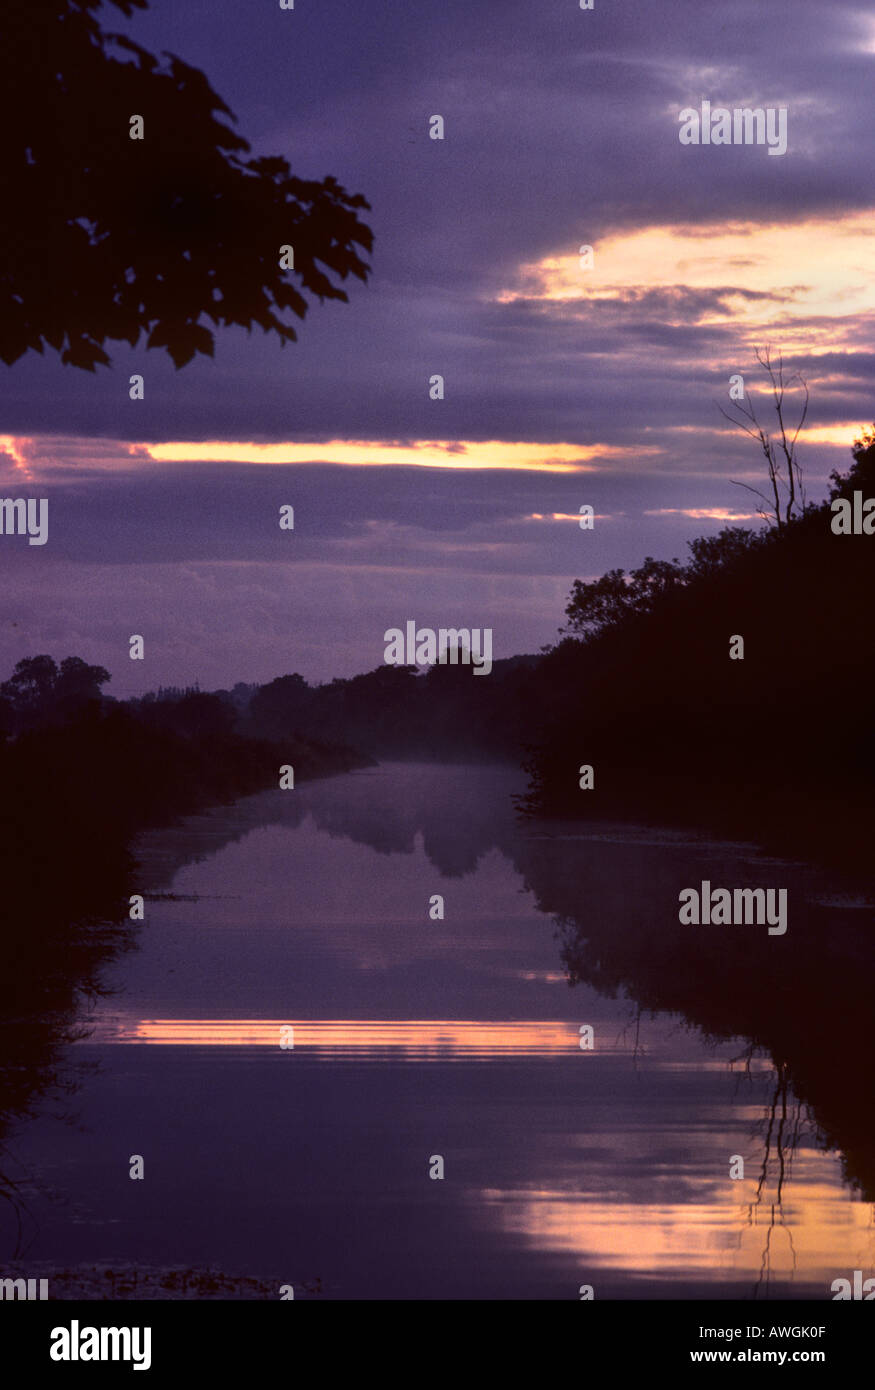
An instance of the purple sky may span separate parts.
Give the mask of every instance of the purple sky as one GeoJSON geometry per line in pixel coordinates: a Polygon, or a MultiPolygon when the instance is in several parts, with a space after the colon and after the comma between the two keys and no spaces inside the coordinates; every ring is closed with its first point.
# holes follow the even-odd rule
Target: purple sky
{"type": "Polygon", "coordinates": [[[751,497],[728,480],[760,481],[756,446],[734,435],[719,415],[733,371],[758,388],[753,347],[769,341],[810,383],[811,413],[800,451],[811,498],[822,497],[830,468],[847,466],[852,438],[875,415],[871,101],[875,16],[864,4],[601,0],[587,13],[573,0],[440,0],[298,0],[292,13],[271,2],[153,0],[149,14],[127,25],[112,12],[107,24],[203,67],[258,152],[285,154],[302,177],[334,176],[369,199],[375,240],[370,284],[350,283],[350,305],[313,305],[294,346],[233,330],[217,338],[216,357],[176,371],[162,354],[112,345],[113,368],[90,375],[32,355],[0,373],[0,485],[4,495],[50,498],[49,543],[0,536],[0,678],[25,654],[78,655],[109,666],[116,695],[197,679],[208,688],[298,670],[312,681],[379,665],[387,626],[492,626],[496,658],[553,640],[572,580],[654,556],[683,556],[687,539],[752,512],[751,497]],[[764,147],[681,146],[677,113],[706,99],[716,105],[788,108],[788,153],[772,158],[764,147]],[[574,519],[584,502],[596,507],[595,530],[582,532],[574,519]],[[128,660],[130,634],[146,636],[146,662],[128,660]],[[428,118],[438,112],[447,123],[444,142],[428,139],[428,118]],[[128,400],[130,373],[145,374],[146,400],[128,400]],[[295,532],[279,531],[280,504],[295,506],[295,532]],[[430,374],[445,375],[446,400],[429,400],[430,374]],[[579,269],[580,245],[594,246],[593,270],[579,269]],[[352,462],[338,463],[340,441],[356,441],[352,462]],[[238,447],[252,441],[280,447],[271,455],[238,447]]]}

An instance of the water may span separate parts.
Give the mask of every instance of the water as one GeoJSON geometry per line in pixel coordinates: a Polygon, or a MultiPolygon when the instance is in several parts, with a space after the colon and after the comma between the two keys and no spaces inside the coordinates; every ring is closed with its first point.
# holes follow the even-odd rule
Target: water
{"type": "Polygon", "coordinates": [[[102,1281],[177,1296],[204,1269],[223,1275],[238,1297],[294,1286],[296,1298],[577,1298],[583,1284],[600,1297],[830,1298],[830,1281],[872,1266],[872,1136],[856,1078],[841,1062],[858,1041],[853,983],[830,1002],[830,981],[854,981],[872,911],[802,867],[760,859],[753,850],[637,828],[518,824],[508,797],[522,782],[512,769],[387,765],[283,791],[262,793],[139,840],[146,914],[136,945],[103,971],[111,993],[88,1012],[89,1036],[66,1049],[71,1094],[49,1101],[6,1142],[3,1171],[19,1185],[21,1222],[0,1225],[3,1259],[53,1280],[51,1296],[98,1296],[102,1281]],[[764,926],[679,928],[677,891],[708,877],[714,884],[787,886],[791,922],[786,937],[770,939],[764,926]],[[130,1180],[131,1156],[143,1157],[144,1180],[130,1180]],[[429,902],[444,897],[445,919],[431,920],[429,902]],[[581,1049],[581,1025],[593,1028],[593,1050],[581,1049]],[[729,1177],[741,1156],[745,1178],[729,1177]]]}

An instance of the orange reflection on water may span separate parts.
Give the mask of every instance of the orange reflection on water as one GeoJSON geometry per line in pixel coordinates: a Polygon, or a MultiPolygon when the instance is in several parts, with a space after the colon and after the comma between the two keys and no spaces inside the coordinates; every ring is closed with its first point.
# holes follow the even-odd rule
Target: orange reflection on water
{"type": "Polygon", "coordinates": [[[837,1181],[838,1160],[811,1149],[799,1149],[794,1156],[794,1181],[780,1204],[769,1199],[774,1193],[764,1193],[758,1202],[755,1179],[738,1182],[679,1171],[677,1201],[666,1201],[664,1183],[653,1201],[629,1201],[628,1194],[614,1191],[605,1170],[596,1172],[605,1182],[574,1192],[564,1187],[540,1189],[481,1189],[477,1198],[489,1222],[538,1249],[575,1255],[585,1270],[609,1269],[669,1278],[693,1271],[702,1279],[749,1278],[752,1283],[777,1277],[805,1282],[821,1280],[826,1298],[829,1281],[852,1263],[867,1268],[872,1264],[873,1209],[871,1203],[851,1201],[837,1181]]]}
{"type": "MultiPolygon", "coordinates": [[[[410,1056],[446,1055],[483,1056],[527,1056],[565,1054],[580,1051],[580,1024],[564,1021],[393,1020],[134,1019],[116,1016],[97,1019],[87,1041],[107,1043],[143,1043],[164,1045],[266,1047],[288,1046],[290,1028],[293,1049],[329,1055],[360,1055],[388,1051],[410,1056]]],[[[600,1044],[599,1054],[625,1051],[600,1044]]]]}

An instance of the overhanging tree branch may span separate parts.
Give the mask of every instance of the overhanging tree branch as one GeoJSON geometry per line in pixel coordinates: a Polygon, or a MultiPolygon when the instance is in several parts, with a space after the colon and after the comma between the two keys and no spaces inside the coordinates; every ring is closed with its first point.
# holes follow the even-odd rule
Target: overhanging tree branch
{"type": "MultiPolygon", "coordinates": [[[[158,57],[124,35],[107,33],[97,21],[104,0],[4,0],[0,12],[0,121],[3,134],[0,192],[4,213],[0,230],[0,360],[11,365],[29,351],[56,350],[64,362],[91,371],[110,360],[104,345],[114,340],[166,350],[179,368],[198,354],[214,354],[213,326],[259,326],[285,344],[297,336],[291,320],[307,314],[308,298],[347,300],[342,284],[351,275],[365,282],[370,268],[360,254],[372,249],[372,233],[357,215],[369,206],[363,196],[350,194],[332,177],[316,182],[295,177],[285,157],[251,157],[249,143],[230,126],[234,117],[203,73],[169,52],[158,57]],[[293,269],[280,267],[280,247],[293,247],[293,269]],[[144,139],[130,139],[134,115],[142,117],[144,139]]],[[[146,0],[107,0],[127,16],[146,7],[146,0]]]]}

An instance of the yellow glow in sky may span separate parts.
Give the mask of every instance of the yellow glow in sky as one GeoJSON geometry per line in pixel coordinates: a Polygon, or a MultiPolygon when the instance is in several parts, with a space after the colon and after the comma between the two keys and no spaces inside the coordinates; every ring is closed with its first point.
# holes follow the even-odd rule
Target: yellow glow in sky
{"type": "Polygon", "coordinates": [[[501,303],[531,298],[543,301],[586,301],[618,299],[632,290],[683,288],[702,289],[727,288],[788,296],[777,303],[773,299],[745,300],[740,294],[702,314],[701,323],[733,322],[747,330],[780,320],[780,345],[786,354],[825,345],[831,338],[831,324],[811,324],[810,319],[821,316],[837,321],[875,311],[875,280],[871,215],[864,211],[837,218],[815,218],[796,223],[771,224],[737,223],[695,232],[683,226],[657,226],[605,236],[595,245],[593,270],[582,270],[577,250],[520,266],[516,283],[496,296],[501,303]],[[792,331],[804,321],[804,339],[792,331]]]}
{"type": "Polygon", "coordinates": [[[654,516],[679,515],[694,519],[710,519],[731,522],[745,520],[756,519],[757,515],[756,511],[740,512],[724,508],[661,508],[645,511],[643,515],[654,516]]]}
{"type": "Polygon", "coordinates": [[[201,461],[288,464],[323,462],[355,466],[407,466],[452,469],[503,470],[557,473],[575,473],[591,471],[588,459],[640,457],[642,453],[660,453],[657,447],[624,447],[604,444],[538,443],[491,441],[425,441],[406,443],[332,440],[321,443],[303,443],[293,442],[268,444],[230,441],[170,442],[145,446],[151,459],[168,462],[201,461]]]}
{"type": "MultiPolygon", "coordinates": [[[[567,521],[580,523],[581,518],[579,513],[564,513],[555,512],[546,514],[540,513],[530,513],[529,520],[546,521],[567,521]]],[[[611,519],[611,515],[594,513],[592,520],[606,520],[611,519]]]]}
{"type": "Polygon", "coordinates": [[[31,443],[31,439],[9,435],[0,435],[0,452],[8,454],[13,460],[15,467],[20,470],[24,478],[30,481],[34,479],[26,454],[26,448],[31,443]]]}

